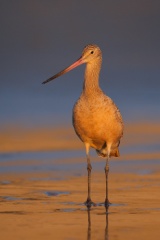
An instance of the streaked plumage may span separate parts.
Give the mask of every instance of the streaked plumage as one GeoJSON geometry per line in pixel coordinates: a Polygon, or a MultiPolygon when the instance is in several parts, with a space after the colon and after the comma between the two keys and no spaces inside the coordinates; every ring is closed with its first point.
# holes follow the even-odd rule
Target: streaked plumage
{"type": "Polygon", "coordinates": [[[42,83],[46,83],[82,64],[86,62],[86,66],[84,79],[83,90],[81,96],[75,104],[73,110],[73,124],[75,131],[86,147],[87,160],[88,178],[88,197],[86,203],[87,206],[91,206],[92,203],[90,195],[90,176],[92,167],[91,167],[89,155],[89,148],[91,147],[95,149],[98,155],[106,158],[106,164],[105,168],[106,178],[106,196],[105,205],[109,205],[108,196],[108,173],[109,169],[108,162],[109,157],[113,156],[118,157],[119,153],[118,147],[120,143],[120,140],[123,134],[123,123],[121,115],[119,110],[111,98],[105,95],[99,86],[99,75],[101,67],[102,59],[102,54],[100,48],[96,45],[91,44],[86,46],[83,51],[81,57],[77,61],[67,68],[63,70],[59,73],[50,78],[42,83]]]}

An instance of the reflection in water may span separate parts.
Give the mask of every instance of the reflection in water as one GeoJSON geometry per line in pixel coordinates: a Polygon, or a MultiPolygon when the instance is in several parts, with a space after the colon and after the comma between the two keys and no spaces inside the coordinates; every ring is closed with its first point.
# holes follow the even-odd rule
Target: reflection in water
{"type": "Polygon", "coordinates": [[[87,207],[88,219],[88,227],[87,236],[87,240],[91,240],[91,220],[90,213],[91,207],[87,207]]]}
{"type": "MultiPolygon", "coordinates": [[[[88,227],[87,236],[87,240],[92,240],[91,235],[91,212],[90,214],[91,210],[91,207],[87,207],[88,219],[88,227]]],[[[105,231],[104,234],[105,232],[104,236],[104,240],[108,240],[109,239],[108,234],[108,212],[109,206],[107,206],[105,207],[106,211],[106,215],[105,213],[106,219],[106,224],[105,231]]]]}
{"type": "Polygon", "coordinates": [[[108,214],[109,206],[107,206],[105,207],[106,211],[106,224],[105,231],[105,235],[104,239],[107,240],[109,239],[108,234],[108,214]]]}

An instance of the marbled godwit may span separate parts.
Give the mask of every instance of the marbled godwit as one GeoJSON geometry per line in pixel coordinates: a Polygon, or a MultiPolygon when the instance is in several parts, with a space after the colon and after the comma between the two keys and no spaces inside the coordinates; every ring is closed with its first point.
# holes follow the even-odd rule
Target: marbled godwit
{"type": "Polygon", "coordinates": [[[123,134],[123,123],[121,115],[119,110],[110,97],[106,96],[100,88],[99,85],[99,75],[101,67],[102,59],[102,54],[100,48],[97,46],[92,44],[86,46],[83,51],[81,57],[74,63],[52,77],[43,82],[44,84],[56,78],[78,66],[86,62],[86,66],[84,79],[83,90],[81,96],[75,104],[73,110],[73,125],[76,133],[85,145],[87,158],[88,182],[88,195],[87,199],[85,203],[89,208],[93,203],[91,200],[91,173],[92,167],[90,162],[89,151],[90,147],[94,148],[99,156],[106,158],[105,170],[106,180],[106,191],[105,206],[109,206],[108,193],[108,186],[109,158],[112,156],[119,157],[119,152],[118,147],[120,143],[120,140],[123,134]]]}

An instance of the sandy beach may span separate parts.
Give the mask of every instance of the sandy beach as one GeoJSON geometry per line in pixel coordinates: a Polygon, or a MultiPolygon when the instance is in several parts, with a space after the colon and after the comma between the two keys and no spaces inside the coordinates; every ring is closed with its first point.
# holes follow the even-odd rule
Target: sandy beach
{"type": "Polygon", "coordinates": [[[123,239],[143,239],[147,240],[160,238],[160,207],[159,203],[160,197],[160,153],[158,149],[157,144],[160,138],[160,129],[159,124],[144,123],[142,124],[130,124],[126,126],[126,134],[123,139],[121,149],[121,158],[110,160],[109,191],[109,199],[112,204],[107,210],[103,205],[105,194],[104,160],[93,154],[92,161],[93,165],[92,182],[92,199],[97,204],[88,211],[83,203],[86,199],[87,185],[87,176],[85,155],[83,150],[83,146],[74,134],[73,130],[69,128],[45,129],[26,130],[12,127],[1,130],[1,135],[0,139],[1,145],[0,149],[1,155],[0,167],[1,171],[0,178],[0,231],[2,240],[19,239],[58,239],[62,240],[75,239],[108,239],[112,240],[123,239]],[[57,151],[56,157],[48,157],[48,152],[54,153],[57,151]],[[136,147],[140,146],[141,151],[136,147]],[[70,155],[74,151],[74,156],[70,155]],[[61,157],[62,152],[65,154],[61,157]],[[38,157],[43,155],[43,158],[38,157]]]}

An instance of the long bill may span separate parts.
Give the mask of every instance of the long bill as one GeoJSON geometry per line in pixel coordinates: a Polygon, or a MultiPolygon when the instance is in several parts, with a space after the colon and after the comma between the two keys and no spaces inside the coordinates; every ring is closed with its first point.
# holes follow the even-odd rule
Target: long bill
{"type": "Polygon", "coordinates": [[[62,75],[66,73],[75,68],[84,63],[83,59],[81,56],[79,59],[68,67],[64,69],[58,73],[48,79],[41,83],[44,84],[45,84],[49,82],[62,75]]]}

